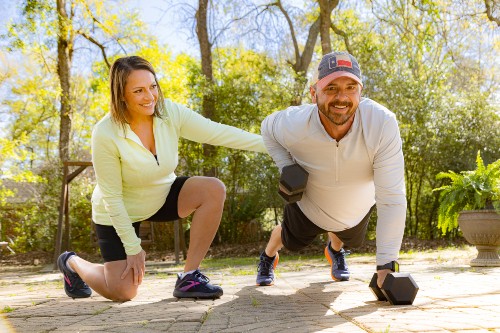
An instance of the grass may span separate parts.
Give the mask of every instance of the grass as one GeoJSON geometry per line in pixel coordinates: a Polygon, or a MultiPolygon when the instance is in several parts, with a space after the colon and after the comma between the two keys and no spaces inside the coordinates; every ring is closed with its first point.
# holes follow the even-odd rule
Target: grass
{"type": "Polygon", "coordinates": [[[9,313],[14,311],[16,309],[9,307],[11,306],[5,306],[0,312],[1,313],[9,313]]]}
{"type": "Polygon", "coordinates": [[[250,296],[251,301],[251,305],[254,307],[259,307],[261,304],[261,302],[256,298],[252,296],[250,296]]]}
{"type": "Polygon", "coordinates": [[[213,308],[209,308],[202,316],[200,320],[201,323],[203,324],[208,319],[210,315],[213,310],[213,308]]]}
{"type": "Polygon", "coordinates": [[[94,315],[98,315],[103,313],[109,309],[113,307],[111,306],[107,306],[107,307],[100,309],[94,311],[93,314],[94,315]]]}
{"type": "MultiPolygon", "coordinates": [[[[202,263],[202,270],[215,270],[227,273],[232,275],[239,276],[255,275],[257,270],[258,258],[256,257],[239,257],[235,258],[207,258],[202,263]]],[[[280,258],[279,266],[280,272],[299,271],[312,265],[328,265],[323,255],[287,255],[280,258]]]]}
{"type": "MultiPolygon", "coordinates": [[[[206,258],[202,263],[202,270],[216,270],[233,275],[252,275],[256,274],[258,259],[257,255],[250,257],[222,258],[206,258]]],[[[415,250],[400,252],[400,262],[418,260],[437,262],[442,262],[454,259],[467,259],[467,254],[464,250],[470,251],[471,247],[467,246],[455,247],[451,246],[436,250],[437,249],[419,251],[415,250]]],[[[320,267],[329,265],[322,253],[312,254],[299,254],[287,253],[280,256],[279,267],[279,272],[284,272],[299,271],[313,267],[320,267]]],[[[375,261],[375,253],[353,253],[348,256],[348,260],[357,258],[364,262],[370,262],[375,261]]],[[[179,265],[177,269],[182,270],[182,265],[179,265]]]]}

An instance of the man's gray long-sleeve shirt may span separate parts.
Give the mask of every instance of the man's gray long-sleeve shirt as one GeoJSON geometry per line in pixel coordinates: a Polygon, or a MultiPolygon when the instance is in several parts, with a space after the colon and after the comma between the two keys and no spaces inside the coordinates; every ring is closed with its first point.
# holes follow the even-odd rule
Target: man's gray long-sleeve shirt
{"type": "Polygon", "coordinates": [[[351,228],[360,222],[376,202],[378,219],[376,228],[377,248],[377,264],[381,265],[397,259],[401,244],[405,225],[406,211],[406,202],[404,178],[404,163],[401,138],[395,115],[383,106],[365,97],[360,103],[355,113],[353,124],[349,131],[341,140],[337,141],[329,136],[320,121],[317,106],[312,104],[293,107],[272,114],[263,121],[261,131],[266,147],[280,170],[285,166],[297,163],[309,172],[308,182],[302,198],[297,204],[303,212],[313,223],[328,231],[340,231],[351,228]]]}

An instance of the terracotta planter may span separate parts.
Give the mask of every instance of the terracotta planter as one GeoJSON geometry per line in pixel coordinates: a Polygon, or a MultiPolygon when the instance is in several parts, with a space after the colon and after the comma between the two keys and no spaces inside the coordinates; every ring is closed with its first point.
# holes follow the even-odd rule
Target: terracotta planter
{"type": "Polygon", "coordinates": [[[475,245],[478,252],[477,258],[473,259],[470,264],[472,266],[500,266],[500,258],[498,254],[498,251],[500,247],[500,215],[494,210],[474,210],[470,211],[461,211],[458,220],[459,226],[466,240],[473,245],[475,245]]]}

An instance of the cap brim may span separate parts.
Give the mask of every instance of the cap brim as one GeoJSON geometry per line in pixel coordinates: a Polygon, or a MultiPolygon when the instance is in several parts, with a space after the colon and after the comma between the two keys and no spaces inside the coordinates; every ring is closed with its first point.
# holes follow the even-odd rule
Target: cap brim
{"type": "Polygon", "coordinates": [[[343,77],[348,77],[354,80],[362,86],[363,86],[363,84],[359,77],[349,72],[345,71],[336,71],[326,76],[320,80],[316,83],[317,87],[318,88],[322,90],[325,86],[326,86],[332,81],[338,78],[343,77]]]}

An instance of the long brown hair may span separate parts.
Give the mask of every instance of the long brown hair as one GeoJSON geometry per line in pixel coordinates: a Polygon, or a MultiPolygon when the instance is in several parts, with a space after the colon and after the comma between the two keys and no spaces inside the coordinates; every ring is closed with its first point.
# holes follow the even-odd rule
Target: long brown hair
{"type": "Polygon", "coordinates": [[[146,60],[138,56],[131,56],[127,57],[118,58],[113,64],[110,70],[110,78],[111,108],[111,117],[113,121],[119,125],[125,130],[125,127],[128,123],[126,116],[127,107],[124,98],[124,92],[127,79],[131,72],[135,70],[146,70],[152,73],[156,82],[158,91],[158,99],[155,105],[153,116],[162,118],[161,117],[165,109],[164,98],[161,88],[158,82],[156,74],[151,64],[146,60]]]}

